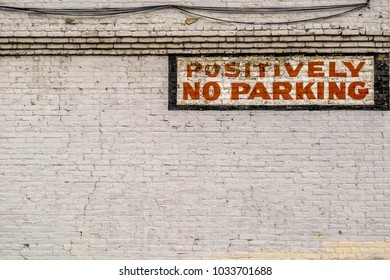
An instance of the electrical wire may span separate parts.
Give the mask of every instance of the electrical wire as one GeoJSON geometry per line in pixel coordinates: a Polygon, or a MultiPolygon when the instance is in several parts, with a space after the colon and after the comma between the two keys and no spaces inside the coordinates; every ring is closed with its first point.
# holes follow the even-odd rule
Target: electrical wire
{"type": "Polygon", "coordinates": [[[52,15],[67,16],[93,17],[110,16],[125,14],[129,14],[145,12],[150,12],[167,9],[174,9],[192,16],[203,18],[219,22],[240,24],[255,25],[290,24],[299,23],[336,17],[361,9],[369,5],[369,0],[364,3],[328,5],[300,7],[223,7],[201,6],[171,5],[155,5],[139,7],[119,8],[106,8],[90,9],[86,8],[82,9],[36,8],[28,8],[0,5],[0,11],[42,14],[52,15]],[[330,10],[343,10],[343,11],[326,16],[288,21],[268,22],[256,22],[231,20],[204,14],[200,12],[231,14],[278,14],[292,12],[296,12],[300,13],[305,12],[315,12],[328,11],[330,10]]]}
{"type": "Polygon", "coordinates": [[[346,11],[326,16],[297,20],[286,21],[268,22],[253,22],[241,21],[229,20],[218,18],[208,16],[197,13],[191,12],[185,9],[179,9],[183,12],[196,17],[200,17],[210,19],[216,21],[228,23],[242,24],[251,25],[277,25],[290,24],[294,24],[317,20],[321,20],[326,19],[337,17],[352,12],[356,10],[361,9],[360,5],[359,7],[355,7],[346,11]]]}
{"type": "Polygon", "coordinates": [[[238,13],[242,12],[247,13],[270,13],[297,12],[314,11],[318,11],[335,9],[350,8],[354,8],[358,6],[366,6],[367,2],[363,3],[351,4],[344,4],[321,6],[295,7],[252,7],[248,8],[234,7],[215,7],[193,6],[182,6],[178,5],[173,8],[179,9],[198,10],[215,12],[230,13],[238,13]]]}

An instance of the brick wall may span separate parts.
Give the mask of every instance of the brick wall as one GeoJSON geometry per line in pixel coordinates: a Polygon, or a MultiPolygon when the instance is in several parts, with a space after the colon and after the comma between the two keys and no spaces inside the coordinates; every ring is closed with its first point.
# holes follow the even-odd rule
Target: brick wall
{"type": "MultiPolygon", "coordinates": [[[[111,17],[81,17],[27,14],[11,12],[1,12],[0,17],[0,54],[10,55],[61,54],[98,54],[118,55],[184,53],[231,53],[302,52],[389,52],[390,46],[389,39],[390,35],[388,5],[388,0],[372,0],[369,7],[338,17],[320,21],[287,25],[251,25],[220,23],[208,19],[200,18],[193,22],[194,15],[190,15],[174,10],[166,10],[111,17]]],[[[77,2],[47,1],[3,1],[3,5],[10,5],[32,7],[72,8],[79,7],[124,7],[141,6],[131,1],[86,1],[81,4],[77,2]]],[[[243,20],[262,22],[271,22],[324,16],[340,12],[340,10],[315,13],[288,13],[257,15],[228,14],[205,14],[231,20],[243,20]]],[[[218,1],[212,5],[230,6],[297,6],[296,1],[247,1],[233,1],[218,1]]],[[[301,6],[317,6],[324,5],[323,1],[322,0],[299,1],[301,6]]],[[[342,1],[331,0],[326,4],[361,3],[364,0],[342,1]]],[[[210,5],[208,1],[186,1],[187,5],[210,5]]],[[[142,1],[142,5],[153,5],[165,3],[167,1],[142,1]]],[[[182,1],[170,1],[171,4],[182,4],[182,1]]]]}
{"type": "MultiPolygon", "coordinates": [[[[370,8],[340,18],[298,26],[252,27],[217,24],[201,19],[184,27],[185,16],[174,11],[144,16],[95,19],[75,18],[76,24],[66,24],[64,17],[1,13],[0,52],[0,211],[0,259],[151,259],[253,258],[360,259],[390,258],[390,174],[390,111],[168,111],[168,60],[167,53],[292,52],[389,52],[387,0],[371,1],[370,8]],[[158,19],[150,26],[140,23],[158,19]]],[[[58,1],[15,1],[14,5],[37,6],[77,6],[58,1]]],[[[81,5],[88,7],[105,7],[106,1],[88,1],[81,5]]],[[[121,1],[110,1],[110,6],[135,5],[121,1]]],[[[249,7],[256,1],[244,1],[249,7]]],[[[214,4],[229,5],[225,0],[214,4]]],[[[295,1],[278,1],[287,5],[295,1]]],[[[266,6],[276,1],[263,1],[266,6]]],[[[321,1],[306,1],[315,4],[321,1]]]]}

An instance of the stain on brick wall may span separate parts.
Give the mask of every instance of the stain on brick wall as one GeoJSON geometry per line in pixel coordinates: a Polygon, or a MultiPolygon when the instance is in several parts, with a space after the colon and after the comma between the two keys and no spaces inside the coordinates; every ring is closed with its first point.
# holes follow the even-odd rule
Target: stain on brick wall
{"type": "Polygon", "coordinates": [[[214,254],[213,258],[232,259],[256,259],[291,260],[295,259],[332,260],[336,259],[340,260],[377,260],[390,259],[390,246],[389,242],[323,242],[321,250],[317,250],[312,252],[306,251],[282,250],[261,250],[257,252],[251,252],[235,253],[222,255],[214,254]]]}

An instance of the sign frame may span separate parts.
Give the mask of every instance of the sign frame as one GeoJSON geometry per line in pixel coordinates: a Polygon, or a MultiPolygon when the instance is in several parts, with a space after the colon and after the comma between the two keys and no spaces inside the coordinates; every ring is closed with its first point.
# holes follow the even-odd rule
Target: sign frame
{"type": "Polygon", "coordinates": [[[273,111],[282,110],[282,111],[289,110],[368,110],[386,111],[390,110],[389,67],[389,54],[385,53],[297,53],[282,53],[278,54],[272,53],[250,54],[246,53],[238,54],[223,54],[217,53],[215,54],[192,54],[170,55],[168,57],[169,72],[168,89],[168,110],[215,110],[219,111],[236,110],[269,110],[273,111]],[[312,57],[317,56],[356,56],[361,55],[374,57],[374,105],[320,105],[316,104],[304,105],[211,105],[177,105],[177,57],[213,57],[217,56],[230,57],[263,56],[272,56],[276,57],[295,56],[295,55],[312,57]]]}

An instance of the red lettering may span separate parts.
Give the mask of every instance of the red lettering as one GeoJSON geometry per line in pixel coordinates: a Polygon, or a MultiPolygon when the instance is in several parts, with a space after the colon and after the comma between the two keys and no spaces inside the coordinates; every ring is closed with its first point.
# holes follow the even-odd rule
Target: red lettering
{"type": "Polygon", "coordinates": [[[289,92],[290,93],[292,89],[292,87],[291,83],[285,82],[275,82],[273,85],[273,99],[276,100],[277,100],[282,96],[284,100],[289,100],[294,99],[290,96],[289,92]]]}
{"type": "Polygon", "coordinates": [[[192,77],[193,72],[198,72],[202,69],[202,65],[197,62],[194,62],[190,64],[187,64],[187,77],[192,77]]]}
{"type": "Polygon", "coordinates": [[[317,62],[308,62],[308,76],[311,77],[324,77],[323,66],[324,66],[324,62],[319,62],[319,61],[317,62]]]}
{"type": "Polygon", "coordinates": [[[251,73],[250,64],[249,63],[245,63],[245,76],[246,78],[250,77],[251,73]]]}
{"type": "Polygon", "coordinates": [[[343,62],[344,65],[350,70],[352,78],[353,77],[359,77],[359,73],[364,65],[366,63],[363,61],[359,63],[356,67],[356,68],[353,66],[352,62],[343,62]]]}
{"type": "Polygon", "coordinates": [[[281,75],[280,69],[280,65],[275,65],[274,68],[274,76],[277,77],[281,75]]]}
{"type": "Polygon", "coordinates": [[[336,72],[336,62],[330,62],[329,65],[329,77],[347,77],[347,74],[344,72],[336,72]]]}
{"type": "Polygon", "coordinates": [[[303,62],[300,62],[294,70],[290,63],[285,64],[285,67],[290,77],[297,77],[299,73],[303,66],[303,62]]]}
{"type": "Polygon", "coordinates": [[[257,97],[259,97],[265,100],[267,100],[271,99],[271,98],[266,89],[264,85],[265,84],[258,82],[260,83],[256,83],[249,96],[248,99],[253,99],[257,97]]]}
{"type": "Polygon", "coordinates": [[[214,82],[207,82],[203,87],[203,95],[206,100],[211,101],[218,99],[220,95],[220,87],[218,83],[214,82]],[[210,89],[212,86],[213,90],[211,92],[213,94],[210,94],[210,89]]]}
{"type": "Polygon", "coordinates": [[[213,64],[215,65],[206,65],[205,72],[205,74],[209,77],[216,77],[220,72],[220,67],[221,66],[213,64]],[[215,71],[211,72],[210,68],[213,68],[214,70],[215,71]]]}
{"type": "Polygon", "coordinates": [[[238,67],[238,63],[234,62],[230,63],[225,64],[225,76],[228,77],[238,77],[240,73],[240,71],[238,67]]]}
{"type": "Polygon", "coordinates": [[[188,100],[189,97],[191,97],[191,99],[198,100],[200,99],[200,84],[199,82],[195,82],[195,88],[192,87],[189,82],[184,82],[183,85],[183,98],[184,100],[188,100]]]}
{"type": "Polygon", "coordinates": [[[239,95],[242,94],[248,94],[250,90],[250,85],[246,83],[232,83],[231,94],[231,100],[239,100],[239,95]]]}
{"type": "Polygon", "coordinates": [[[333,100],[334,98],[335,100],[335,95],[336,95],[338,99],[344,99],[345,101],[346,95],[346,87],[345,82],[341,82],[340,85],[340,87],[338,87],[336,82],[330,82],[329,85],[329,99],[333,100]]]}
{"type": "Polygon", "coordinates": [[[259,64],[259,77],[265,77],[265,67],[270,66],[270,64],[259,64]]]}
{"type": "Polygon", "coordinates": [[[324,82],[318,82],[317,85],[317,99],[324,99],[324,82]]]}
{"type": "Polygon", "coordinates": [[[368,90],[367,88],[363,88],[365,87],[365,83],[363,82],[353,82],[349,85],[348,90],[348,95],[352,98],[356,100],[360,100],[364,98],[368,94],[368,90]],[[357,89],[358,88],[356,87],[361,87],[359,88],[357,89]],[[356,94],[356,88],[357,92],[356,94]]]}
{"type": "Polygon", "coordinates": [[[297,100],[301,100],[304,99],[304,95],[308,96],[307,97],[307,99],[316,99],[314,94],[311,88],[314,84],[314,82],[309,83],[304,87],[302,82],[297,82],[296,87],[296,98],[297,100]]]}

